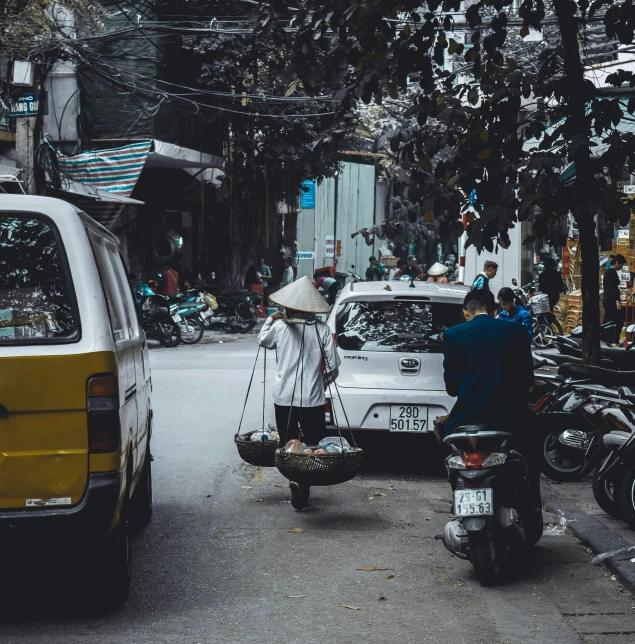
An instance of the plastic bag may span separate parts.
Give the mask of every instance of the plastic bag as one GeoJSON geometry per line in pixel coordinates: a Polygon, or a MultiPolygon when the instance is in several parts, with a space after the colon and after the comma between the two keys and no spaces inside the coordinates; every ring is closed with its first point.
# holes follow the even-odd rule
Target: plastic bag
{"type": "Polygon", "coordinates": [[[341,454],[343,450],[340,444],[338,444],[330,442],[325,444],[321,446],[324,451],[329,454],[341,454]]]}
{"type": "Polygon", "coordinates": [[[319,442],[318,447],[325,448],[326,445],[331,444],[337,445],[340,449],[339,448],[340,453],[344,448],[351,448],[348,442],[345,438],[337,436],[328,437],[324,438],[319,442]]]}
{"type": "Polygon", "coordinates": [[[302,454],[303,450],[302,443],[297,439],[290,439],[285,446],[285,452],[291,454],[302,454]]]}

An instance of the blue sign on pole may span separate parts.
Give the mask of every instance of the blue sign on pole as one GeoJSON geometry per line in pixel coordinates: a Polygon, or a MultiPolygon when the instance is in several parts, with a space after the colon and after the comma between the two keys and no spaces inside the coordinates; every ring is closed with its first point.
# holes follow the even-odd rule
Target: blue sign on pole
{"type": "Polygon", "coordinates": [[[302,186],[301,199],[300,205],[301,209],[315,209],[315,180],[307,180],[302,182],[302,186]]]}
{"type": "Polygon", "coordinates": [[[17,97],[14,99],[9,101],[9,116],[12,117],[37,116],[39,108],[39,103],[40,97],[39,92],[32,92],[17,97]]]}

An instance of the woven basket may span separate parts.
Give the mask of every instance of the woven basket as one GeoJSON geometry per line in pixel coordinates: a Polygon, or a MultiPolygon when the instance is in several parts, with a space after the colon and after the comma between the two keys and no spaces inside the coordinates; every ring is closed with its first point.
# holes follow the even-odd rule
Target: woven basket
{"type": "Polygon", "coordinates": [[[328,486],[346,482],[354,478],[362,468],[363,460],[363,450],[358,448],[351,452],[339,454],[324,454],[318,455],[306,454],[288,454],[282,448],[275,451],[275,465],[284,477],[292,481],[311,486],[328,486]]]}
{"type": "Polygon", "coordinates": [[[535,316],[539,314],[550,312],[549,298],[547,294],[537,294],[532,297],[529,303],[531,314],[535,316]]]}
{"type": "MultiPolygon", "coordinates": [[[[276,464],[275,459],[276,450],[279,446],[279,440],[272,440],[261,442],[253,442],[249,440],[239,440],[239,435],[235,434],[234,440],[240,456],[244,461],[254,466],[269,467],[274,467],[276,464]]],[[[248,432],[245,436],[251,436],[252,432],[248,432]]]]}

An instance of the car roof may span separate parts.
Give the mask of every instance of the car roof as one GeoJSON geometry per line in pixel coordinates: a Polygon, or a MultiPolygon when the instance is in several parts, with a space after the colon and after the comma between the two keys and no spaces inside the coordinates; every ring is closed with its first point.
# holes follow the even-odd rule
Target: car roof
{"type": "Polygon", "coordinates": [[[338,304],[344,301],[361,300],[383,300],[400,299],[409,297],[416,298],[420,297],[442,302],[461,304],[471,287],[460,284],[455,284],[415,281],[413,288],[410,281],[382,281],[349,283],[343,288],[337,301],[338,304]]]}

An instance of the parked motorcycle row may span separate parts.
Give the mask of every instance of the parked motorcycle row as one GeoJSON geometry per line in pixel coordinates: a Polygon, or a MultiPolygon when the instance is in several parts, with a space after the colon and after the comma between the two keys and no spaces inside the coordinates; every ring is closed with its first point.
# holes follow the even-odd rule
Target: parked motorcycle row
{"type": "Polygon", "coordinates": [[[631,350],[632,344],[623,348],[601,343],[601,366],[595,367],[583,366],[581,356],[581,330],[574,330],[570,336],[556,338],[555,347],[534,354],[537,397],[533,405],[542,447],[542,472],[553,481],[576,481],[588,476],[593,476],[593,493],[598,504],[605,512],[617,518],[623,518],[635,529],[635,392],[635,351],[631,350]]]}
{"type": "Polygon", "coordinates": [[[148,339],[157,340],[163,347],[174,347],[180,344],[196,344],[202,339],[205,330],[214,330],[235,333],[246,333],[255,327],[257,320],[256,308],[262,301],[262,295],[245,291],[233,291],[215,295],[216,287],[199,281],[196,287],[176,296],[169,297],[155,293],[147,284],[139,283],[135,289],[136,298],[141,310],[142,324],[148,339]]]}

